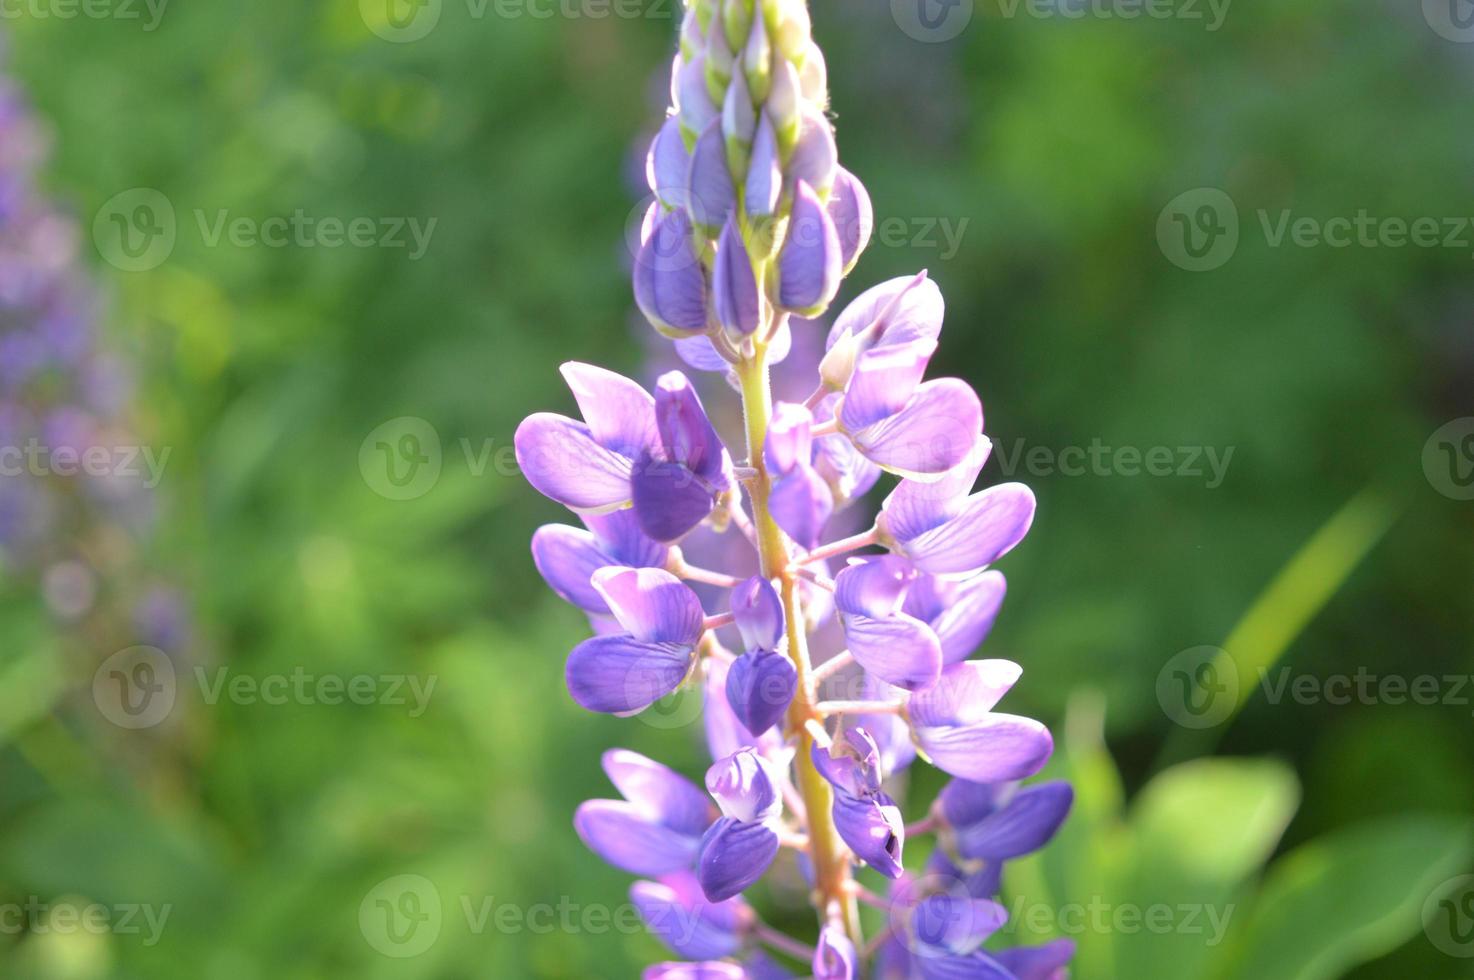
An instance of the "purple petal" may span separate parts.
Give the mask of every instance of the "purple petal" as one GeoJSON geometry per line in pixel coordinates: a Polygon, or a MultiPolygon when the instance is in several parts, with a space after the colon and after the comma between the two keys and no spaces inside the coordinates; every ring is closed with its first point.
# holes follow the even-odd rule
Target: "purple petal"
{"type": "Polygon", "coordinates": [[[736,205],[734,182],[728,165],[725,140],[719,120],[713,120],[702,132],[693,150],[688,186],[689,194],[688,204],[693,223],[712,236],[721,228],[736,205]]]}
{"type": "Polygon", "coordinates": [[[723,103],[721,124],[724,137],[745,147],[753,140],[757,124],[757,118],[744,73],[739,70],[733,72],[723,103]]]}
{"type": "Polygon", "coordinates": [[[982,424],[982,409],[976,395],[966,383],[956,379],[940,379],[920,385],[911,400],[899,413],[858,431],[850,429],[853,441],[867,457],[884,468],[899,475],[916,478],[942,475],[962,463],[975,449],[982,424]]]}
{"type": "Polygon", "coordinates": [[[702,841],[698,862],[698,877],[705,894],[711,901],[722,901],[737,895],[759,879],[764,874],[779,850],[779,838],[773,830],[761,823],[743,823],[730,818],[721,818],[710,828],[702,841]]]}
{"type": "Polygon", "coordinates": [[[785,631],[785,612],[780,598],[770,582],[759,576],[753,576],[734,588],[731,597],[731,610],[744,642],[744,648],[749,651],[773,651],[777,649],[785,631]]]}
{"type": "Polygon", "coordinates": [[[811,462],[813,441],[810,432],[814,416],[801,404],[781,402],[774,409],[764,446],[765,461],[770,471],[787,473],[800,463],[811,462]]]}
{"type": "Polygon", "coordinates": [[[793,183],[803,182],[820,193],[827,192],[833,184],[838,164],[838,155],[832,127],[821,111],[811,106],[805,108],[801,122],[799,134],[786,170],[787,179],[793,183]]]}
{"type": "Polygon", "coordinates": [[[968,498],[960,513],[944,524],[905,542],[901,549],[921,569],[936,574],[970,574],[987,566],[1013,549],[1029,531],[1035,511],[1035,499],[1031,490],[1023,484],[1011,483],[992,487],[968,498]]]}
{"type": "Polygon", "coordinates": [[[606,713],[619,714],[642,710],[678,688],[689,671],[693,659],[690,648],[673,644],[645,643],[620,635],[595,637],[580,644],[570,653],[565,672],[567,685],[574,700],[588,710],[606,713]]]}
{"type": "Polygon", "coordinates": [[[978,951],[964,957],[941,955],[918,955],[915,959],[916,968],[921,980],[1017,980],[1013,976],[986,953],[978,951]]]}
{"type": "Polygon", "coordinates": [[[871,288],[852,301],[836,319],[827,339],[826,349],[832,349],[843,337],[863,335],[867,341],[862,347],[900,345],[919,339],[937,340],[941,331],[945,309],[943,297],[937,285],[923,272],[917,275],[894,278],[871,288]]]}
{"type": "Polygon", "coordinates": [[[762,822],[773,818],[781,812],[782,802],[774,775],[761,755],[753,747],[746,747],[715,763],[708,770],[705,780],[707,788],[726,816],[745,823],[762,822]]]}
{"type": "Polygon", "coordinates": [[[684,337],[674,339],[673,346],[681,360],[689,366],[697,370],[711,372],[727,372],[732,367],[715,348],[709,336],[702,334],[694,336],[684,337]]]}
{"type": "Polygon", "coordinates": [[[672,370],[658,379],[655,391],[655,418],[666,461],[679,462],[697,476],[719,489],[725,489],[726,451],[706,413],[693,385],[683,373],[672,370]]]}
{"type": "Polygon", "coordinates": [[[603,550],[595,536],[588,531],[563,525],[545,525],[533,534],[531,548],[535,566],[553,591],[565,600],[591,613],[608,614],[608,606],[591,583],[592,575],[600,569],[617,563],[603,550]]]}
{"type": "Polygon", "coordinates": [[[885,876],[894,879],[900,877],[903,870],[901,862],[904,842],[904,822],[899,809],[890,798],[882,794],[875,797],[857,797],[838,792],[835,798],[833,816],[837,832],[859,859],[885,876]]]}
{"type": "Polygon", "coordinates": [[[645,875],[659,875],[692,867],[699,853],[700,836],[688,834],[660,823],[641,807],[623,801],[591,800],[580,805],[575,814],[574,825],[579,836],[587,846],[609,864],[631,873],[645,875]]]}
{"type": "Polygon", "coordinates": [[[874,349],[863,354],[857,362],[840,407],[839,420],[842,427],[852,434],[879,424],[901,412],[914,398],[930,359],[936,348],[936,342],[923,339],[904,345],[874,349]]]}
{"type": "Polygon", "coordinates": [[[559,369],[574,396],[586,425],[600,445],[621,455],[633,458],[655,441],[655,400],[636,382],[614,372],[592,365],[576,362],[566,362],[559,369]]]}
{"type": "Polygon", "coordinates": [[[631,460],[600,445],[587,426],[562,416],[549,413],[536,413],[522,422],[514,437],[516,458],[523,475],[542,494],[575,510],[589,511],[612,510],[628,505],[631,497],[631,460]]]}
{"type": "Polygon", "coordinates": [[[710,757],[714,760],[726,758],[744,746],[755,746],[764,751],[775,749],[781,742],[781,735],[775,730],[754,738],[738,719],[728,703],[726,688],[729,669],[726,663],[716,658],[707,658],[705,662],[705,683],[703,687],[703,725],[710,757]]]}
{"type": "Polygon", "coordinates": [[[991,453],[992,443],[986,436],[979,435],[973,449],[960,464],[936,479],[924,481],[907,479],[901,480],[883,502],[880,522],[890,538],[900,542],[905,542],[943,524],[961,512],[981,470],[991,453]]]}
{"type": "Polygon", "coordinates": [[[667,208],[677,207],[684,203],[690,165],[690,157],[681,135],[679,120],[673,116],[666,120],[652,143],[647,159],[646,170],[647,181],[650,188],[667,208]]]}
{"type": "Polygon", "coordinates": [[[719,113],[712,99],[706,83],[706,59],[704,54],[697,54],[678,69],[675,85],[680,123],[688,131],[695,134],[701,133],[713,122],[719,120],[719,113]]]}
{"type": "Polygon", "coordinates": [[[936,636],[929,626],[909,616],[897,614],[882,620],[859,615],[842,615],[846,640],[851,654],[864,669],[888,683],[913,691],[928,687],[936,682],[942,665],[940,646],[936,636]]]}
{"type": "Polygon", "coordinates": [[[930,625],[940,640],[944,665],[958,663],[968,658],[981,644],[991,630],[1006,594],[1006,582],[1001,572],[989,571],[959,582],[949,581],[926,575],[919,578],[907,597],[905,611],[930,625]]]}
{"type": "Polygon", "coordinates": [[[914,695],[908,705],[908,713],[915,725],[936,726],[966,724],[983,719],[1021,677],[1022,668],[1009,660],[992,659],[972,661],[951,665],[945,670],[934,688],[914,695]]]}
{"type": "Polygon", "coordinates": [[[797,671],[785,655],[760,650],[739,656],[729,668],[726,683],[726,698],[733,712],[749,732],[756,736],[765,733],[781,721],[796,692],[797,684],[797,671]]]}
{"type": "Polygon", "coordinates": [[[962,726],[928,727],[917,725],[914,729],[919,747],[936,767],[956,777],[981,782],[1021,780],[1039,771],[1052,753],[1053,743],[1047,728],[1035,720],[993,712],[977,722],[962,726]]]}
{"type": "Polygon", "coordinates": [[[840,572],[835,581],[835,601],[840,613],[862,615],[874,618],[886,618],[900,612],[909,589],[918,575],[905,560],[895,556],[887,555],[853,563],[840,572]]]}
{"type": "Polygon", "coordinates": [[[740,965],[719,961],[709,962],[668,962],[655,964],[645,969],[641,976],[643,980],[748,980],[748,973],[740,965]]]}
{"type": "Polygon", "coordinates": [[[826,925],[821,932],[812,962],[813,970],[813,980],[853,980],[857,975],[857,953],[853,944],[842,930],[832,925],[826,925]]]}
{"type": "Polygon", "coordinates": [[[592,578],[593,586],[604,599],[613,614],[634,639],[647,643],[667,643],[694,646],[703,632],[704,613],[699,598],[691,588],[664,569],[613,566],[599,571],[592,578]]]}
{"type": "Polygon", "coordinates": [[[995,901],[940,892],[922,899],[912,912],[912,926],[917,942],[924,947],[923,956],[938,950],[956,956],[965,956],[978,949],[985,940],[1007,923],[1007,910],[995,901]]]}
{"type": "Polygon", "coordinates": [[[848,274],[853,268],[869,241],[873,230],[874,218],[872,203],[867,190],[858,178],[840,166],[837,171],[835,181],[827,207],[839,238],[844,274],[848,274]]]}
{"type": "Polygon", "coordinates": [[[997,861],[1015,858],[1039,850],[1052,839],[1066,818],[1073,802],[1073,790],[1067,782],[1048,782],[1021,789],[996,811],[981,818],[955,827],[959,852],[964,858],[997,861]]]}
{"type": "Polygon", "coordinates": [[[630,508],[601,515],[584,515],[583,521],[593,533],[609,556],[617,560],[612,563],[635,567],[664,567],[669,557],[669,548],[648,537],[640,528],[637,516],[630,508]]]}
{"type": "Polygon", "coordinates": [[[835,295],[842,277],[842,260],[838,236],[831,219],[811,187],[802,181],[797,184],[790,221],[778,264],[778,305],[786,310],[808,316],[816,316],[824,312],[835,295]]]}
{"type": "Polygon", "coordinates": [[[747,214],[753,218],[770,216],[775,213],[782,188],[782,179],[776,135],[768,116],[764,112],[759,120],[753,143],[751,157],[745,183],[744,203],[747,214]]]}
{"type": "Polygon", "coordinates": [[[617,749],[604,752],[602,766],[611,781],[624,797],[663,824],[698,838],[711,823],[711,807],[706,797],[694,783],[670,768],[632,751],[617,749]]]}
{"type": "Polygon", "coordinates": [[[1015,947],[993,953],[994,958],[1017,980],[1064,980],[1066,968],[1075,954],[1075,941],[1068,939],[1062,939],[1032,947],[1015,947]]]}
{"type": "Polygon", "coordinates": [[[740,898],[714,904],[706,899],[693,873],[682,872],[668,875],[658,882],[640,880],[631,886],[629,894],[647,928],[678,955],[699,959],[732,956],[742,947],[742,932],[751,916],[748,905],[740,898]]]}
{"type": "Polygon", "coordinates": [[[637,255],[634,272],[634,288],[637,305],[656,329],[677,336],[706,330],[707,324],[706,276],[694,248],[693,230],[686,209],[677,207],[659,219],[637,255]]]}
{"type": "MultiPolygon", "coordinates": [[[[858,714],[850,717],[856,725],[864,727],[874,740],[879,751],[882,771],[893,774],[907,768],[915,758],[916,754],[908,723],[896,714],[858,714]]],[[[883,702],[894,702],[900,700],[901,691],[868,673],[863,680],[862,699],[883,702]]]]}
{"type": "Polygon", "coordinates": [[[720,237],[713,273],[712,295],[717,319],[728,332],[737,335],[751,335],[759,325],[761,311],[757,284],[750,258],[736,225],[735,216],[729,216],[720,237]]]}
{"type": "Polygon", "coordinates": [[[833,497],[829,486],[813,467],[803,463],[773,481],[769,501],[770,513],[779,527],[804,549],[812,549],[818,545],[834,509],[833,497]]]}
{"type": "Polygon", "coordinates": [[[635,462],[630,483],[630,491],[635,512],[645,534],[658,541],[673,543],[698,526],[714,510],[716,490],[681,463],[660,461],[646,454],[635,462]]]}

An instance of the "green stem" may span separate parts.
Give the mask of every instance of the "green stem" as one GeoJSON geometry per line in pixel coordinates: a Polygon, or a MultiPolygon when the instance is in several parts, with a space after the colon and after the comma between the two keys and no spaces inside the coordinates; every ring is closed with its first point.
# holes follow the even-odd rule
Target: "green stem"
{"type": "Polygon", "coordinates": [[[794,762],[797,786],[806,810],[820,921],[827,922],[836,909],[857,949],[862,943],[857,905],[851,891],[848,852],[837,833],[832,817],[833,791],[811,762],[814,740],[806,725],[811,720],[823,722],[814,702],[810,678],[812,673],[797,575],[789,569],[790,555],[783,535],[771,515],[768,504],[772,482],[764,464],[763,449],[772,413],[772,400],[765,344],[758,344],[752,357],[736,365],[742,393],[749,459],[758,472],[748,485],[753,507],[762,571],[767,578],[780,580],[788,640],[788,653],[798,673],[797,692],[788,712],[787,731],[799,741],[794,762]]]}

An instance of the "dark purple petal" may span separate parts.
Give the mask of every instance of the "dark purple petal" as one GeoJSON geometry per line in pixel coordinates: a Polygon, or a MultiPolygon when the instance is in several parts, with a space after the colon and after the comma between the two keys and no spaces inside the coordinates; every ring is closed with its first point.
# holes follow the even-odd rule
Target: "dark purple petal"
{"type": "Polygon", "coordinates": [[[734,588],[731,597],[731,610],[743,640],[745,649],[749,651],[773,651],[777,649],[785,631],[785,614],[781,600],[770,582],[760,576],[753,576],[734,588]]]}
{"type": "Polygon", "coordinates": [[[856,980],[858,954],[853,944],[841,928],[827,924],[821,932],[812,962],[813,970],[813,980],[856,980]]]}
{"type": "Polygon", "coordinates": [[[1052,839],[1066,818],[1073,802],[1073,790],[1067,782],[1047,782],[1021,789],[998,810],[980,819],[955,827],[959,852],[964,858],[997,861],[1015,858],[1039,850],[1052,839]]]}
{"type": "Polygon", "coordinates": [[[708,324],[706,275],[696,254],[691,221],[685,208],[677,208],[660,217],[635,258],[634,288],[637,305],[657,330],[678,337],[705,330],[708,324]]]}
{"type": "Polygon", "coordinates": [[[719,119],[714,119],[703,130],[693,150],[689,178],[689,196],[688,205],[693,223],[713,237],[727,220],[736,205],[735,187],[727,161],[726,142],[719,119]]]}
{"type": "Polygon", "coordinates": [[[746,747],[711,765],[705,777],[706,787],[726,816],[745,823],[762,822],[776,817],[782,811],[782,801],[776,780],[767,763],[754,748],[746,747]]]}
{"type": "Polygon", "coordinates": [[[593,583],[613,614],[634,639],[647,643],[663,643],[694,646],[703,632],[704,613],[699,598],[690,587],[663,569],[614,566],[598,571],[592,578],[593,583]]]}
{"type": "Polygon", "coordinates": [[[955,517],[938,527],[923,533],[905,543],[901,549],[920,569],[937,574],[969,574],[985,567],[1012,550],[1026,535],[1032,523],[1036,504],[1032,491],[1023,484],[1011,483],[992,487],[970,497],[955,517]]]}
{"type": "Polygon", "coordinates": [[[1068,939],[1061,939],[1037,946],[1027,947],[1015,947],[993,953],[993,957],[1017,980],[1065,980],[1067,968],[1076,951],[1075,941],[1068,939]]]}
{"type": "Polygon", "coordinates": [[[567,686],[575,701],[588,710],[617,714],[642,710],[678,688],[688,673],[693,659],[690,648],[672,644],[644,643],[622,635],[612,636],[596,636],[580,644],[570,654],[565,670],[567,686]]]}
{"type": "Polygon", "coordinates": [[[838,237],[832,221],[813,190],[806,182],[800,182],[795,193],[792,213],[778,264],[778,306],[805,316],[816,316],[824,312],[835,295],[842,277],[842,259],[838,237]]]}
{"type": "Polygon", "coordinates": [[[770,216],[775,212],[782,188],[782,177],[778,147],[775,132],[765,112],[760,118],[754,138],[745,187],[744,203],[747,214],[754,218],[770,216]]]}
{"type": "Polygon", "coordinates": [[[729,705],[726,692],[726,682],[729,672],[728,664],[717,658],[706,658],[705,663],[705,683],[703,687],[703,725],[710,757],[714,760],[725,758],[745,746],[756,746],[765,751],[776,749],[781,743],[781,735],[775,729],[759,737],[752,736],[736,716],[729,705]]]}
{"type": "Polygon", "coordinates": [[[898,878],[904,870],[901,863],[904,840],[904,822],[899,809],[889,797],[883,794],[873,797],[857,797],[838,792],[835,797],[833,816],[837,832],[859,859],[889,878],[898,878]]]}
{"type": "Polygon", "coordinates": [[[719,240],[713,273],[712,294],[717,319],[724,329],[735,335],[748,335],[756,331],[760,320],[760,300],[755,275],[750,258],[737,227],[735,215],[730,215],[727,220],[719,240]]]}
{"type": "Polygon", "coordinates": [[[591,583],[592,575],[600,569],[617,563],[603,550],[595,535],[582,529],[561,525],[545,525],[533,534],[531,548],[535,566],[553,591],[566,601],[595,614],[609,613],[607,604],[591,583]]]}
{"type": "Polygon", "coordinates": [[[954,827],[966,826],[984,819],[995,813],[1018,788],[1017,783],[999,783],[987,784],[955,779],[949,782],[937,796],[936,807],[948,825],[954,827]]]}
{"type": "Polygon", "coordinates": [[[679,120],[673,116],[666,120],[652,143],[647,159],[646,172],[648,185],[666,207],[671,208],[684,204],[690,164],[690,156],[680,132],[679,120]]]}
{"type": "Polygon", "coordinates": [[[853,434],[883,422],[901,412],[914,398],[930,359],[936,348],[936,341],[922,339],[909,344],[875,349],[867,352],[858,359],[840,407],[839,422],[845,430],[853,434]]]}
{"type": "Polygon", "coordinates": [[[867,457],[884,468],[903,477],[923,478],[943,475],[965,461],[975,450],[982,425],[982,408],[975,393],[966,383],[956,379],[940,379],[920,385],[904,409],[892,416],[861,430],[849,430],[856,445],[867,457]]]}
{"type": "Polygon", "coordinates": [[[551,499],[575,510],[591,511],[610,510],[625,506],[630,501],[632,460],[599,445],[587,426],[566,417],[549,413],[537,413],[524,420],[514,436],[515,453],[521,471],[534,488],[551,499]]]}
{"type": "Polygon", "coordinates": [[[738,657],[729,668],[726,683],[726,698],[733,712],[746,729],[753,735],[762,735],[781,721],[797,689],[797,670],[785,655],[756,649],[738,657]]]}
{"type": "Polygon", "coordinates": [[[560,371],[573,394],[586,424],[597,442],[606,448],[626,457],[633,458],[655,442],[655,400],[642,387],[629,378],[596,366],[577,362],[567,362],[560,367],[560,371]]]}
{"type": "Polygon", "coordinates": [[[700,960],[734,955],[741,948],[744,930],[752,918],[749,907],[740,897],[716,904],[706,899],[694,874],[684,871],[666,876],[659,881],[639,881],[630,886],[630,898],[649,930],[678,955],[700,960]]]}
{"type": "Polygon", "coordinates": [[[838,155],[832,127],[822,112],[815,107],[809,106],[804,110],[797,139],[786,170],[787,181],[796,184],[802,181],[819,193],[827,192],[833,184],[838,164],[838,155]]]}
{"type": "Polygon", "coordinates": [[[605,752],[602,758],[602,766],[611,781],[625,798],[657,818],[662,824],[698,838],[712,822],[711,806],[705,794],[690,780],[662,764],[629,750],[616,749],[605,752]]]}
{"type": "Polygon", "coordinates": [[[580,805],[575,814],[574,825],[579,836],[590,849],[611,865],[633,874],[658,875],[692,867],[699,851],[700,835],[687,834],[658,822],[644,808],[623,801],[591,800],[580,805]]]}
{"type": "Polygon", "coordinates": [[[655,391],[655,419],[666,461],[681,463],[694,474],[718,490],[726,489],[726,451],[705,411],[693,385],[683,373],[672,370],[658,379],[655,391]]]}
{"type": "Polygon", "coordinates": [[[721,818],[710,828],[702,841],[698,862],[698,877],[705,894],[711,901],[723,901],[739,894],[764,874],[779,850],[779,838],[773,830],[761,823],[743,823],[730,818],[721,818]]]}
{"type": "Polygon", "coordinates": [[[956,956],[965,956],[978,949],[985,940],[1007,923],[1007,910],[991,899],[965,897],[945,891],[922,899],[912,913],[912,926],[916,940],[924,949],[923,953],[942,952],[956,956]]]}
{"type": "Polygon", "coordinates": [[[647,454],[634,463],[630,489],[634,510],[644,533],[657,541],[675,542],[695,528],[711,513],[715,505],[716,492],[712,486],[695,475],[681,463],[660,461],[647,454]]]}
{"type": "Polygon", "coordinates": [[[920,749],[936,767],[956,777],[981,782],[1020,780],[1037,773],[1052,753],[1053,743],[1048,728],[1031,719],[992,712],[980,720],[966,725],[929,727],[916,724],[914,731],[920,749]]]}
{"type": "Polygon", "coordinates": [[[638,520],[633,510],[627,508],[601,515],[583,515],[583,521],[615,563],[632,567],[665,567],[669,557],[669,548],[646,535],[640,528],[638,520]]]}

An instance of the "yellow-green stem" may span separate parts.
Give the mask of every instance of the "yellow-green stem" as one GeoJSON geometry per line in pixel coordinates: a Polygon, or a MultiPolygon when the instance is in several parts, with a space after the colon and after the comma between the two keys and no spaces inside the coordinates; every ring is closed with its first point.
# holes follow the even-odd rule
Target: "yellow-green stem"
{"type": "Polygon", "coordinates": [[[753,356],[736,367],[740,378],[750,464],[758,473],[748,484],[764,577],[781,580],[781,596],[785,612],[789,654],[798,674],[797,692],[788,712],[787,732],[798,740],[794,763],[797,786],[806,810],[820,921],[827,921],[835,907],[857,949],[862,942],[856,901],[850,890],[850,872],[847,851],[833,824],[833,790],[812,764],[813,737],[805,724],[811,719],[823,720],[815,708],[810,682],[811,668],[807,646],[806,626],[802,611],[798,577],[788,570],[789,555],[783,535],[767,507],[772,484],[762,455],[772,411],[766,344],[757,344],[753,356]]]}

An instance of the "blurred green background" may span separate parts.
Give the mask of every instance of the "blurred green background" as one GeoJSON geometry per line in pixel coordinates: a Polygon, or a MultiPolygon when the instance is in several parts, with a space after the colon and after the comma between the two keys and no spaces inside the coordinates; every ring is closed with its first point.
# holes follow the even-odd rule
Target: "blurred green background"
{"type": "MultiPolygon", "coordinates": [[[[635,147],[659,116],[676,23],[670,0],[623,6],[445,2],[427,35],[406,41],[375,2],[176,3],[159,15],[56,17],[57,6],[6,7],[14,71],[55,133],[45,187],[79,219],[88,262],[109,298],[108,334],[138,361],[138,424],[147,443],[173,448],[147,565],[185,594],[194,620],[175,709],[165,724],[131,733],[100,719],[87,694],[94,668],[134,636],[78,637],[46,620],[23,576],[5,581],[0,653],[0,900],[170,908],[160,934],[0,927],[0,975],[37,978],[630,977],[663,951],[638,929],[487,925],[486,907],[620,909],[629,879],[592,858],[569,826],[579,800],[609,794],[598,753],[622,744],[699,776],[706,762],[698,727],[598,717],[577,710],[563,691],[562,659],[587,626],[541,585],[526,550],[533,528],[564,516],[520,481],[506,447],[524,414],[572,408],[555,367],[572,356],[649,379],[648,340],[631,320],[625,236],[637,203],[635,147]],[[434,686],[427,705],[205,702],[194,667],[237,677],[407,675],[434,686]],[[200,221],[293,215],[436,221],[427,249],[212,243],[200,221]],[[147,271],[118,269],[89,234],[99,209],[132,187],[159,191],[177,214],[177,244],[147,271]],[[416,957],[383,956],[372,940],[376,888],[406,873],[431,881],[442,905],[437,938],[416,957]],[[439,479],[408,500],[373,474],[372,433],[402,417],[422,418],[441,447],[439,479]]],[[[1079,978],[1474,977],[1474,940],[1424,929],[1425,906],[1470,866],[1474,690],[1441,679],[1474,672],[1474,505],[1424,462],[1434,430],[1474,412],[1474,229],[1455,245],[1312,247],[1273,236],[1281,216],[1474,219],[1474,145],[1467,126],[1474,39],[1431,27],[1439,5],[1330,0],[1235,3],[1222,13],[1182,0],[1165,16],[1119,17],[1131,3],[1059,8],[991,0],[935,9],[965,19],[952,38],[918,37],[908,0],[816,0],[815,32],[828,57],[842,160],[869,185],[882,230],[845,290],[928,267],[950,306],[939,365],[978,386],[999,449],[984,479],[1025,479],[1041,497],[1034,534],[1006,563],[1012,596],[987,649],[1026,667],[1010,705],[1060,732],[1056,772],[1077,781],[1081,804],[1055,847],[1010,875],[1010,895],[1048,907],[1196,905],[1232,914],[1223,936],[1075,925],[1059,913],[1022,932],[1080,940],[1079,978]],[[1239,677],[1242,711],[1209,729],[1174,723],[1171,661],[1203,645],[1228,649],[1218,667],[1239,677]],[[1442,705],[1268,697],[1267,676],[1437,676],[1442,705]],[[1094,444],[1233,453],[1223,474],[1132,475],[1129,457],[1075,476],[1039,462],[1094,444]],[[1202,218],[1203,187],[1221,190],[1238,213],[1238,246],[1199,272],[1172,229],[1202,218]]],[[[794,894],[763,893],[758,904],[777,922],[810,928],[794,894]]],[[[912,792],[912,811],[936,788],[928,776],[912,792]]]]}

